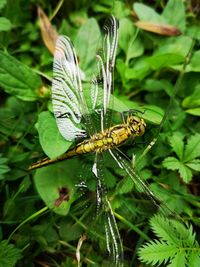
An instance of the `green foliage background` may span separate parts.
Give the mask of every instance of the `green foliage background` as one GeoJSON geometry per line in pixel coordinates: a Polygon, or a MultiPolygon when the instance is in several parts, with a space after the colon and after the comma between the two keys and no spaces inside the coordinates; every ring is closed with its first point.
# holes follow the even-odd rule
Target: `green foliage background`
{"type": "MultiPolygon", "coordinates": [[[[105,238],[100,222],[88,224],[94,216],[95,197],[92,193],[83,202],[77,198],[76,187],[78,180],[77,170],[84,171],[85,177],[92,158],[83,159],[83,169],[80,159],[75,159],[42,169],[31,173],[27,171],[28,166],[44,156],[44,151],[49,157],[54,158],[65,152],[72,144],[64,140],[58,132],[52,113],[50,94],[53,57],[46,48],[41,37],[37,14],[37,5],[41,6],[49,18],[53,16],[52,23],[60,33],[69,36],[73,42],[79,58],[81,69],[89,76],[92,71],[92,61],[95,57],[96,51],[100,36],[100,29],[106,17],[113,13],[120,21],[119,40],[115,72],[115,87],[114,110],[119,112],[132,108],[142,109],[147,123],[147,131],[143,138],[133,145],[128,142],[123,151],[131,158],[140,176],[148,182],[152,191],[183,219],[186,224],[158,216],[152,217],[153,213],[151,207],[152,203],[145,199],[135,199],[133,183],[121,172],[115,169],[110,160],[106,161],[105,181],[124,244],[125,257],[124,266],[138,266],[139,262],[144,262],[150,266],[200,266],[199,236],[200,216],[199,192],[200,150],[200,74],[200,28],[199,21],[200,15],[198,1],[162,0],[148,1],[110,1],[106,0],[92,1],[50,1],[0,0],[0,140],[1,153],[0,158],[1,219],[0,232],[0,266],[77,266],[76,249],[81,234],[88,233],[81,249],[81,261],[87,266],[110,266],[109,259],[105,257],[105,238]],[[181,30],[182,35],[173,37],[167,37],[140,30],[135,26],[136,16],[142,21],[170,24],[181,30]],[[70,199],[55,207],[55,201],[58,197],[58,188],[68,187],[70,199]],[[145,149],[151,141],[157,141],[151,149],[145,149]]],[[[91,179],[91,191],[95,191],[95,182],[91,179]]]]}

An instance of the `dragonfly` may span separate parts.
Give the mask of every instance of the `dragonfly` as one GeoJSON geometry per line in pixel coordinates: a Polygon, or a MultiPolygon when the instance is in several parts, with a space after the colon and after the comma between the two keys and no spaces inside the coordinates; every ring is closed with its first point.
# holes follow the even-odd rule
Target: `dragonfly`
{"type": "Polygon", "coordinates": [[[130,161],[120,148],[127,140],[141,136],[145,133],[146,124],[141,114],[139,115],[133,111],[129,111],[122,114],[122,123],[114,125],[112,125],[112,112],[113,98],[112,98],[114,87],[113,82],[115,61],[117,49],[119,21],[112,15],[103,26],[103,49],[96,56],[96,71],[91,79],[90,94],[90,102],[86,99],[82,82],[81,71],[79,67],[77,55],[70,39],[65,36],[60,36],[57,41],[54,57],[53,69],[52,98],[53,110],[58,128],[62,136],[68,141],[76,140],[76,144],[65,153],[55,159],[45,158],[31,165],[28,170],[38,169],[42,167],[86,154],[94,154],[94,159],[91,168],[91,172],[97,181],[96,189],[97,209],[103,208],[106,212],[106,219],[104,223],[107,247],[108,252],[113,255],[114,261],[116,266],[122,266],[123,249],[119,232],[111,204],[106,194],[103,183],[104,179],[103,166],[103,159],[107,153],[135,184],[139,190],[147,194],[154,203],[158,202],[147,185],[134,170],[130,161]],[[98,120],[98,126],[95,125],[98,120]]]}

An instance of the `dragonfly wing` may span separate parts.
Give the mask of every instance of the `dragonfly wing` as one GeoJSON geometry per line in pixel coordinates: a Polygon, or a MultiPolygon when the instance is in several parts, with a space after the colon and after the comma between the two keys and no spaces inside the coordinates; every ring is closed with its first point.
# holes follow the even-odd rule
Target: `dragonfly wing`
{"type": "Polygon", "coordinates": [[[101,213],[102,211],[103,217],[105,232],[107,249],[109,253],[113,258],[115,263],[115,266],[121,266],[121,262],[123,259],[123,247],[115,217],[113,213],[112,208],[107,196],[105,187],[104,182],[104,174],[103,170],[104,168],[103,155],[98,153],[96,153],[95,160],[92,168],[92,172],[96,180],[97,184],[96,190],[97,192],[97,213],[101,213]]]}
{"type": "Polygon", "coordinates": [[[119,24],[117,19],[113,16],[111,16],[104,25],[103,29],[104,33],[103,44],[103,51],[97,55],[97,74],[93,76],[91,88],[91,94],[92,106],[93,110],[102,110],[104,118],[110,105],[111,95],[113,88],[112,79],[113,81],[113,69],[114,69],[116,53],[118,40],[118,26],[119,24]]]}
{"type": "Polygon", "coordinates": [[[121,169],[125,170],[125,171],[130,179],[132,180],[135,185],[137,190],[140,192],[145,193],[146,195],[157,208],[165,215],[171,215],[175,217],[179,216],[173,211],[164,203],[163,204],[162,200],[158,199],[150,189],[147,183],[143,181],[141,177],[139,175],[133,168],[131,165],[130,159],[118,148],[114,148],[116,149],[109,150],[110,154],[115,161],[121,169]]]}
{"type": "Polygon", "coordinates": [[[81,82],[80,71],[76,54],[71,42],[70,39],[64,36],[59,36],[56,44],[56,48],[54,56],[53,74],[52,93],[52,97],[53,109],[57,124],[60,132],[66,140],[70,141],[76,138],[82,137],[86,136],[86,132],[80,128],[80,124],[82,116],[86,113],[87,108],[84,101],[81,82]]]}

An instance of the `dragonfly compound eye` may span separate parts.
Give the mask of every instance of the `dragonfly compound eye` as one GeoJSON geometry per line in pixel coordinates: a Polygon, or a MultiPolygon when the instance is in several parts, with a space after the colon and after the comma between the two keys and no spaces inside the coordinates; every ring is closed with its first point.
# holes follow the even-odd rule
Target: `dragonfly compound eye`
{"type": "Polygon", "coordinates": [[[130,128],[132,134],[138,136],[140,136],[144,134],[145,130],[146,124],[143,119],[140,118],[135,116],[130,116],[127,121],[127,123],[130,128]]]}

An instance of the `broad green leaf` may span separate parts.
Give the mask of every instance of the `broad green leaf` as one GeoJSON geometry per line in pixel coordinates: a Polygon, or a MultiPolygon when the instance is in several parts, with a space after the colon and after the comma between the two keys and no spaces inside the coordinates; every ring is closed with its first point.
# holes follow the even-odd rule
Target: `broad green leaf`
{"type": "Polygon", "coordinates": [[[191,38],[187,36],[177,36],[179,37],[174,37],[170,38],[163,43],[162,44],[162,45],[158,47],[159,48],[155,50],[154,55],[158,55],[171,54],[183,56],[184,60],[190,50],[192,43],[192,38],[191,38]]]}
{"type": "Polygon", "coordinates": [[[95,19],[91,18],[92,19],[88,19],[86,23],[82,25],[76,37],[74,45],[80,61],[80,67],[84,70],[88,69],[90,68],[92,63],[94,63],[95,57],[99,47],[101,44],[100,39],[101,41],[101,36],[99,27],[95,19]]]}
{"type": "Polygon", "coordinates": [[[192,39],[190,37],[184,36],[181,36],[177,37],[171,38],[158,48],[151,57],[147,58],[147,61],[153,69],[158,69],[163,67],[167,67],[173,65],[175,65],[179,63],[184,62],[185,58],[187,55],[190,49],[192,43],[192,39]]]}
{"type": "Polygon", "coordinates": [[[190,61],[190,62],[186,67],[186,72],[200,72],[200,50],[198,50],[194,52],[190,61]]]}
{"type": "Polygon", "coordinates": [[[183,179],[185,183],[189,183],[191,181],[192,177],[192,173],[190,169],[191,168],[188,168],[185,164],[181,163],[180,162],[179,170],[178,170],[182,179],[183,179]]]}
{"type": "Polygon", "coordinates": [[[161,122],[163,118],[164,114],[164,110],[157,106],[151,105],[144,105],[141,109],[142,113],[143,111],[144,113],[142,116],[146,121],[154,124],[159,125],[161,122]]]}
{"type": "Polygon", "coordinates": [[[141,58],[138,60],[136,60],[132,68],[129,68],[125,69],[125,77],[128,81],[130,79],[137,80],[143,80],[146,76],[150,74],[152,70],[151,69],[150,65],[147,60],[149,59],[147,58],[141,58]]]}
{"type": "Polygon", "coordinates": [[[167,157],[167,159],[166,157],[162,163],[165,168],[172,170],[178,170],[180,166],[180,162],[177,158],[173,157],[167,157]]]}
{"type": "Polygon", "coordinates": [[[131,107],[130,108],[131,104],[134,105],[134,103],[126,99],[127,100],[117,98],[116,96],[112,95],[113,101],[113,106],[112,108],[113,110],[118,112],[121,113],[125,111],[128,111],[131,107]]]}
{"type": "Polygon", "coordinates": [[[144,21],[160,23],[166,23],[166,20],[153,9],[146,5],[138,3],[135,3],[133,6],[135,13],[136,13],[139,20],[144,21]]]}
{"type": "Polygon", "coordinates": [[[187,166],[193,170],[198,171],[200,172],[200,159],[196,159],[192,160],[186,163],[187,166]]]}
{"type": "Polygon", "coordinates": [[[74,199],[74,177],[72,165],[74,165],[72,159],[71,161],[55,164],[56,165],[47,166],[37,170],[34,176],[35,185],[37,190],[41,197],[48,207],[58,214],[65,215],[69,212],[70,206],[74,199]],[[66,196],[66,199],[62,199],[62,191],[63,193],[63,197],[66,196]],[[58,202],[60,198],[60,203],[58,202]],[[60,197],[59,191],[61,195],[60,197]]]}
{"type": "Polygon", "coordinates": [[[189,138],[186,146],[185,147],[184,156],[183,158],[184,162],[190,161],[196,158],[196,157],[200,157],[200,133],[199,135],[198,133],[194,135],[189,138]]]}
{"type": "Polygon", "coordinates": [[[16,248],[13,244],[9,244],[7,240],[2,240],[0,243],[0,266],[3,267],[15,267],[18,260],[22,258],[22,253],[21,255],[20,249],[16,248]]]}
{"type": "MultiPolygon", "coordinates": [[[[112,9],[112,14],[118,18],[118,19],[129,16],[131,12],[126,3],[122,1],[118,0],[116,0],[113,6],[113,2],[112,4],[110,8],[112,8],[108,11],[108,14],[110,14],[110,10],[112,9]]],[[[112,2],[106,1],[106,5],[109,5],[107,4],[112,2]]]]}
{"type": "Polygon", "coordinates": [[[152,105],[145,105],[141,107],[136,103],[127,99],[127,98],[118,99],[116,96],[112,96],[113,98],[113,105],[112,109],[120,113],[131,110],[136,113],[138,112],[138,116],[141,116],[146,121],[157,125],[160,124],[161,121],[164,115],[164,112],[160,107],[152,105]]]}
{"type": "Polygon", "coordinates": [[[1,51],[0,52],[0,86],[8,93],[14,95],[19,98],[25,101],[34,101],[39,98],[38,97],[36,91],[42,86],[42,82],[39,76],[29,68],[25,65],[11,56],[1,51]]]}
{"type": "Polygon", "coordinates": [[[10,20],[6,19],[8,18],[0,17],[0,32],[3,31],[8,31],[12,28],[12,24],[11,24],[10,20]]]}
{"type": "Polygon", "coordinates": [[[173,95],[174,87],[168,80],[161,79],[163,80],[150,79],[146,79],[144,86],[144,89],[150,92],[157,92],[163,90],[170,96],[172,96],[173,95]]]}
{"type": "Polygon", "coordinates": [[[186,34],[187,32],[187,35],[197,40],[200,40],[200,29],[198,24],[190,24],[190,28],[189,26],[186,30],[187,30],[186,34]]]}
{"type": "Polygon", "coordinates": [[[142,55],[144,51],[144,47],[143,44],[139,38],[137,34],[138,30],[134,27],[133,22],[126,18],[120,20],[119,35],[119,47],[125,52],[126,56],[126,62],[128,63],[130,59],[137,57],[142,55]]]}
{"type": "Polygon", "coordinates": [[[184,58],[180,55],[167,53],[166,54],[160,55],[155,55],[151,57],[148,58],[147,61],[151,68],[155,70],[171,66],[171,65],[175,65],[180,63],[183,62],[184,58]]]}
{"type": "Polygon", "coordinates": [[[119,74],[122,84],[125,88],[127,81],[127,80],[125,76],[126,69],[128,68],[124,61],[124,60],[117,58],[116,61],[116,69],[119,74]]]}
{"type": "Polygon", "coordinates": [[[163,16],[167,21],[170,24],[176,26],[182,31],[186,30],[185,29],[185,8],[184,4],[182,0],[169,0],[166,5],[162,14],[162,18],[163,16]]]}
{"type": "Polygon", "coordinates": [[[36,125],[37,131],[38,129],[40,143],[45,153],[46,154],[47,154],[49,158],[55,158],[59,156],[68,150],[72,143],[64,139],[60,133],[57,127],[55,118],[53,116],[50,112],[46,111],[39,114],[38,121],[36,125]]]}
{"type": "Polygon", "coordinates": [[[176,132],[171,136],[169,137],[169,141],[172,148],[175,153],[176,153],[180,160],[182,160],[184,149],[184,144],[183,140],[184,136],[181,132],[176,132]]]}
{"type": "Polygon", "coordinates": [[[182,103],[182,106],[185,108],[194,108],[199,107],[200,109],[200,85],[197,85],[195,88],[194,92],[190,95],[185,98],[182,103]]]}
{"type": "Polygon", "coordinates": [[[185,110],[186,113],[196,116],[200,116],[200,108],[195,108],[191,109],[185,110]]]}
{"type": "Polygon", "coordinates": [[[8,0],[0,0],[0,9],[1,9],[6,5],[7,1],[8,0]]]}
{"type": "Polygon", "coordinates": [[[190,182],[190,181],[192,177],[192,173],[190,169],[183,163],[176,158],[174,157],[167,157],[162,163],[165,168],[172,170],[178,170],[178,173],[179,171],[181,177],[186,183],[190,182]]]}

